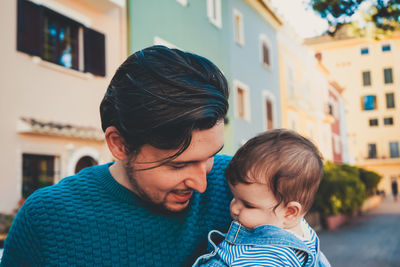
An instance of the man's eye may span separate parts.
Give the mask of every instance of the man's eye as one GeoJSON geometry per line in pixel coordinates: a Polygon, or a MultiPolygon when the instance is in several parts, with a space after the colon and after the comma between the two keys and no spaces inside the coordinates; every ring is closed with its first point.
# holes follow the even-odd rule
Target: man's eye
{"type": "Polygon", "coordinates": [[[182,168],[186,167],[186,164],[181,164],[177,165],[171,164],[170,167],[177,170],[180,169],[184,169],[182,168]]]}

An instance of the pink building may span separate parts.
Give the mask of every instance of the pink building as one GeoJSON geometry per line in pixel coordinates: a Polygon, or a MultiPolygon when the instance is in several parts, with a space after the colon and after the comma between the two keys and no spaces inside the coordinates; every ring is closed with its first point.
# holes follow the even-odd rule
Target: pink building
{"type": "Polygon", "coordinates": [[[18,203],[38,188],[58,182],[63,177],[73,174],[84,167],[109,161],[111,157],[105,145],[103,134],[100,127],[99,104],[111,78],[116,69],[126,57],[126,15],[125,0],[18,0],[18,1],[0,1],[0,11],[2,40],[0,46],[2,53],[1,68],[0,109],[1,129],[0,148],[0,161],[2,173],[0,177],[0,213],[9,213],[17,207],[18,203]]]}

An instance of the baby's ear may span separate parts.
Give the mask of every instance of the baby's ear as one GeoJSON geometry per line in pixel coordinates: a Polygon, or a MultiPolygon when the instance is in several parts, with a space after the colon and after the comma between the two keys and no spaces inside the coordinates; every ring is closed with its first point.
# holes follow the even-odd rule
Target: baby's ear
{"type": "Polygon", "coordinates": [[[299,202],[293,201],[291,201],[286,205],[284,219],[285,217],[285,222],[288,226],[294,223],[297,223],[299,218],[303,215],[302,206],[299,202]]]}

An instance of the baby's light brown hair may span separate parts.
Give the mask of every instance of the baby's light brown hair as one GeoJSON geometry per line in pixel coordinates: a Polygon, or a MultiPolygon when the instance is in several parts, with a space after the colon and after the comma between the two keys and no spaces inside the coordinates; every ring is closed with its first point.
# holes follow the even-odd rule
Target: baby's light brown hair
{"type": "Polygon", "coordinates": [[[275,207],[276,208],[282,203],[285,205],[292,201],[298,201],[302,206],[302,213],[305,214],[311,207],[321,179],[323,174],[323,163],[321,154],[313,143],[306,138],[293,131],[284,129],[275,129],[263,133],[251,139],[238,150],[231,161],[226,170],[227,182],[234,186],[238,183],[244,183],[246,184],[257,183],[269,185],[278,203],[275,207]]]}

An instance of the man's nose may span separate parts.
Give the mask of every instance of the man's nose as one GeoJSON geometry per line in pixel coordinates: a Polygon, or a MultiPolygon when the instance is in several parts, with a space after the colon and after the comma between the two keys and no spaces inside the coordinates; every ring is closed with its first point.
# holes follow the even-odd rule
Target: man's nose
{"type": "Polygon", "coordinates": [[[209,164],[206,163],[208,162],[200,162],[200,163],[193,165],[193,166],[192,170],[188,176],[189,176],[185,181],[185,185],[190,188],[194,189],[200,193],[204,193],[206,189],[207,185],[207,174],[210,170],[209,168],[209,164]]]}

